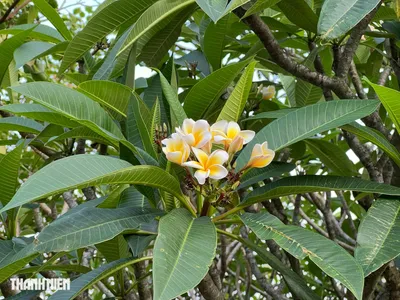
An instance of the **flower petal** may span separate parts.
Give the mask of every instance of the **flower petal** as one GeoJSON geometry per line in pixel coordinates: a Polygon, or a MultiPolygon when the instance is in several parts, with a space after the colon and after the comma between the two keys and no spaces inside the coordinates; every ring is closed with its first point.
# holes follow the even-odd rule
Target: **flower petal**
{"type": "Polygon", "coordinates": [[[270,149],[268,149],[268,142],[265,141],[261,146],[263,154],[267,154],[270,149]]]}
{"type": "Polygon", "coordinates": [[[209,131],[210,129],[209,123],[205,120],[199,120],[195,122],[193,128],[193,134],[196,135],[200,134],[205,131],[209,131]]]}
{"type": "Polygon", "coordinates": [[[189,162],[185,162],[181,165],[184,166],[190,167],[198,169],[203,169],[203,167],[199,162],[193,161],[187,161],[189,162]]]}
{"type": "Polygon", "coordinates": [[[195,147],[200,148],[204,147],[211,139],[212,137],[211,133],[207,131],[205,131],[203,132],[196,137],[198,138],[195,143],[195,147]]]}
{"type": "Polygon", "coordinates": [[[261,144],[255,144],[252,150],[251,158],[262,155],[263,153],[262,149],[261,144]]]}
{"type": "Polygon", "coordinates": [[[228,124],[228,121],[224,120],[221,120],[215,123],[211,126],[211,131],[219,131],[223,133],[226,133],[227,128],[228,124]]]}
{"type": "Polygon", "coordinates": [[[210,172],[208,169],[207,171],[201,170],[197,170],[194,175],[194,176],[197,180],[199,184],[203,185],[205,182],[206,178],[208,178],[210,173],[210,172]]]}
{"type": "Polygon", "coordinates": [[[236,137],[239,133],[241,131],[239,125],[235,122],[232,121],[228,123],[227,132],[226,134],[228,138],[232,139],[236,137]]]}
{"type": "Polygon", "coordinates": [[[174,151],[176,152],[170,152],[166,153],[166,156],[168,160],[179,165],[181,165],[183,161],[182,158],[182,152],[178,151],[174,151]]]}
{"type": "Polygon", "coordinates": [[[192,133],[193,132],[194,124],[195,126],[195,121],[192,119],[185,119],[183,122],[182,127],[182,131],[186,134],[192,133]]]}
{"type": "Polygon", "coordinates": [[[255,132],[250,130],[242,130],[241,132],[240,130],[239,136],[241,136],[244,140],[244,144],[246,144],[250,142],[254,137],[255,136],[255,132]]]}
{"type": "Polygon", "coordinates": [[[238,136],[235,137],[229,146],[228,152],[229,154],[233,154],[239,151],[243,148],[244,141],[243,137],[242,137],[238,135],[238,136]]]}
{"type": "Polygon", "coordinates": [[[213,179],[221,179],[226,177],[228,173],[227,169],[221,165],[213,165],[208,169],[209,171],[209,177],[213,179]]]}
{"type": "Polygon", "coordinates": [[[191,146],[195,145],[195,138],[193,134],[186,134],[188,135],[184,135],[183,138],[188,145],[191,146]]]}
{"type": "Polygon", "coordinates": [[[192,151],[193,151],[200,164],[205,168],[206,165],[208,160],[208,156],[203,150],[196,148],[192,147],[192,151]]]}
{"type": "Polygon", "coordinates": [[[208,158],[207,164],[207,168],[212,166],[215,165],[221,165],[225,163],[229,158],[229,154],[226,151],[222,150],[215,150],[208,158]]]}

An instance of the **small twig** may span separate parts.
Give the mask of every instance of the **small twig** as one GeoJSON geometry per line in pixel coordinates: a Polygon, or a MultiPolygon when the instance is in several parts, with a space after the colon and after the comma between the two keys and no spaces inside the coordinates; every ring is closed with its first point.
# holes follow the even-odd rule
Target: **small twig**
{"type": "Polygon", "coordinates": [[[4,15],[3,16],[0,20],[0,24],[4,23],[7,19],[7,18],[10,14],[14,8],[15,8],[19,1],[20,0],[14,0],[14,1],[6,11],[4,15]]]}
{"type": "Polygon", "coordinates": [[[9,14],[9,16],[7,16],[6,21],[11,19],[23,8],[32,0],[27,0],[19,6],[14,9],[12,13],[9,14]]]}

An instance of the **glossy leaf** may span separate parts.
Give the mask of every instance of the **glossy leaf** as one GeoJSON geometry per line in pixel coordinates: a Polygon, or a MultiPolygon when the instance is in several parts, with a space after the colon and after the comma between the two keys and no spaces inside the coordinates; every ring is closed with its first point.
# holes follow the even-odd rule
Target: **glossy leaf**
{"type": "Polygon", "coordinates": [[[268,213],[259,213],[255,214],[249,213],[245,213],[240,217],[246,225],[261,239],[265,240],[272,239],[280,246],[298,259],[303,259],[308,256],[311,260],[329,276],[338,280],[350,290],[355,295],[357,299],[362,299],[362,295],[364,278],[362,268],[348,252],[334,242],[318,234],[298,226],[285,225],[276,217],[268,213]]]}
{"type": "Polygon", "coordinates": [[[5,211],[14,207],[20,206],[27,203],[54,195],[76,188],[81,188],[98,184],[108,184],[126,183],[149,186],[166,190],[182,201],[185,201],[180,189],[179,182],[173,177],[160,168],[152,166],[133,166],[128,162],[111,157],[95,155],[77,155],[70,157],[58,160],[46,166],[38,171],[27,180],[21,187],[10,202],[0,211],[5,211]],[[37,184],[37,182],[46,182],[47,184],[37,184]]]}
{"type": "Polygon", "coordinates": [[[200,119],[205,113],[212,103],[213,103],[217,100],[236,77],[248,63],[250,61],[247,60],[226,66],[214,72],[197,83],[190,91],[186,97],[184,103],[184,109],[189,118],[200,119]]]}
{"type": "Polygon", "coordinates": [[[242,75],[233,91],[226,102],[220,114],[219,115],[217,120],[238,121],[242,114],[246,103],[248,99],[252,83],[254,73],[254,69],[257,62],[253,62],[248,65],[245,71],[242,75]]]}
{"type": "Polygon", "coordinates": [[[322,37],[324,39],[335,39],[346,33],[356,25],[370,12],[379,4],[380,0],[326,0],[323,4],[319,18],[318,27],[318,32],[322,37]]]}
{"type": "Polygon", "coordinates": [[[357,246],[355,250],[355,258],[363,268],[365,277],[380,268],[381,266],[395,258],[400,254],[400,241],[398,238],[400,230],[400,201],[396,200],[378,199],[368,211],[360,225],[357,237],[357,246]]]}
{"type": "Polygon", "coordinates": [[[229,22],[229,15],[220,20],[216,23],[210,22],[204,34],[204,53],[206,56],[214,71],[215,71],[221,67],[221,61],[223,57],[223,49],[225,45],[225,38],[228,30],[229,22]]]}
{"type": "Polygon", "coordinates": [[[272,122],[257,133],[255,137],[245,148],[238,157],[236,170],[239,170],[246,165],[250,156],[253,146],[257,143],[262,143],[267,141],[270,149],[276,151],[288,146],[296,142],[312,136],[317,133],[349,123],[355,120],[370,114],[377,108],[378,104],[377,100],[341,100],[339,101],[334,101],[319,103],[298,109],[272,122]]]}
{"type": "Polygon", "coordinates": [[[130,208],[117,208],[113,209],[97,208],[85,208],[75,213],[67,216],[53,222],[44,228],[37,238],[38,242],[36,244],[35,250],[39,252],[51,252],[64,251],[68,252],[77,249],[104,242],[112,239],[122,233],[132,233],[144,228],[144,226],[152,221],[156,217],[162,215],[162,212],[157,210],[130,208]],[[69,231],[64,229],[69,227],[69,231]]]}
{"type": "Polygon", "coordinates": [[[59,290],[50,296],[48,299],[59,300],[66,300],[73,299],[77,296],[83,291],[88,288],[95,283],[101,280],[110,276],[119,270],[134,264],[141,261],[148,260],[148,257],[138,258],[140,259],[125,258],[105,264],[79,277],[71,282],[70,289],[65,291],[59,290]]]}
{"type": "Polygon", "coordinates": [[[244,18],[251,15],[263,10],[264,10],[276,4],[282,0],[257,0],[246,12],[243,18],[244,18]]]}
{"type": "Polygon", "coordinates": [[[305,0],[281,0],[277,5],[279,8],[291,22],[308,31],[317,32],[317,28],[318,18],[311,8],[305,0]]]}
{"type": "Polygon", "coordinates": [[[383,105],[388,113],[398,132],[400,133],[400,105],[398,100],[400,95],[400,92],[380,85],[375,84],[367,80],[366,80],[371,86],[375,91],[383,105]]]}
{"type": "Polygon", "coordinates": [[[270,183],[262,187],[256,189],[248,195],[240,205],[240,206],[247,205],[268,199],[289,195],[313,192],[340,190],[347,190],[388,195],[400,195],[400,188],[389,185],[351,177],[306,175],[302,176],[287,177],[270,183]]]}
{"type": "Polygon", "coordinates": [[[32,133],[38,133],[42,130],[44,129],[43,125],[33,120],[25,118],[19,117],[8,117],[6,118],[0,118],[0,132],[8,131],[12,130],[13,131],[18,131],[32,133]]]}
{"type": "Polygon", "coordinates": [[[176,297],[195,287],[203,278],[206,274],[214,258],[217,244],[217,239],[216,228],[208,217],[202,217],[194,219],[186,209],[175,209],[165,216],[161,218],[159,225],[159,232],[154,247],[153,279],[154,285],[154,298],[157,300],[168,300],[176,297]]]}

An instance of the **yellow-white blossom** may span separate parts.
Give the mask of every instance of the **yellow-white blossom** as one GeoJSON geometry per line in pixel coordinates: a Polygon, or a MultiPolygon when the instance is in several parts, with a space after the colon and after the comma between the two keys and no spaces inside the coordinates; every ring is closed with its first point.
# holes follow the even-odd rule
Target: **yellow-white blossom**
{"type": "Polygon", "coordinates": [[[213,141],[218,144],[223,144],[226,150],[232,153],[236,152],[242,149],[243,145],[251,141],[255,137],[255,132],[250,130],[241,130],[239,125],[234,121],[229,122],[225,120],[222,120],[217,122],[211,126],[211,132],[213,137],[213,141]],[[231,143],[233,147],[229,150],[231,143]]]}
{"type": "Polygon", "coordinates": [[[276,93],[275,86],[271,85],[273,86],[269,85],[271,86],[264,87],[261,89],[261,93],[264,100],[268,100],[273,99],[276,93]]]}
{"type": "Polygon", "coordinates": [[[162,140],[162,144],[166,146],[162,148],[162,149],[164,153],[165,153],[168,160],[177,164],[181,165],[185,162],[186,162],[190,154],[190,147],[179,134],[175,133],[173,133],[170,138],[169,138],[162,140]]]}
{"type": "Polygon", "coordinates": [[[212,136],[210,131],[210,127],[209,123],[205,120],[199,120],[195,121],[192,119],[185,119],[182,125],[182,127],[176,128],[176,132],[180,134],[189,146],[197,148],[202,148],[211,140],[212,136]]]}
{"type": "Polygon", "coordinates": [[[275,152],[273,151],[274,150],[268,149],[268,144],[269,143],[265,142],[262,144],[255,144],[249,161],[246,166],[246,168],[262,168],[270,164],[275,156],[275,152]]]}
{"type": "Polygon", "coordinates": [[[199,183],[200,185],[204,184],[206,179],[209,177],[213,179],[221,179],[227,176],[228,172],[226,168],[222,165],[227,161],[229,157],[228,153],[223,150],[216,150],[209,155],[205,152],[203,150],[192,147],[192,150],[196,157],[198,161],[190,161],[183,163],[183,166],[191,167],[197,169],[194,175],[199,183]]]}

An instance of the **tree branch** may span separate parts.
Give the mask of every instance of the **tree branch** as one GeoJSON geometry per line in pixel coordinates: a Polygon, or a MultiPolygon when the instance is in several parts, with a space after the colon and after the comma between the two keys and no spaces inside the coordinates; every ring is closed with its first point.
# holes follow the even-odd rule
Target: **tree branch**
{"type": "Polygon", "coordinates": [[[19,1],[20,0],[14,0],[14,1],[11,5],[6,11],[4,15],[2,16],[0,20],[0,24],[4,23],[7,19],[7,18],[10,14],[14,8],[15,8],[19,1]]]}

